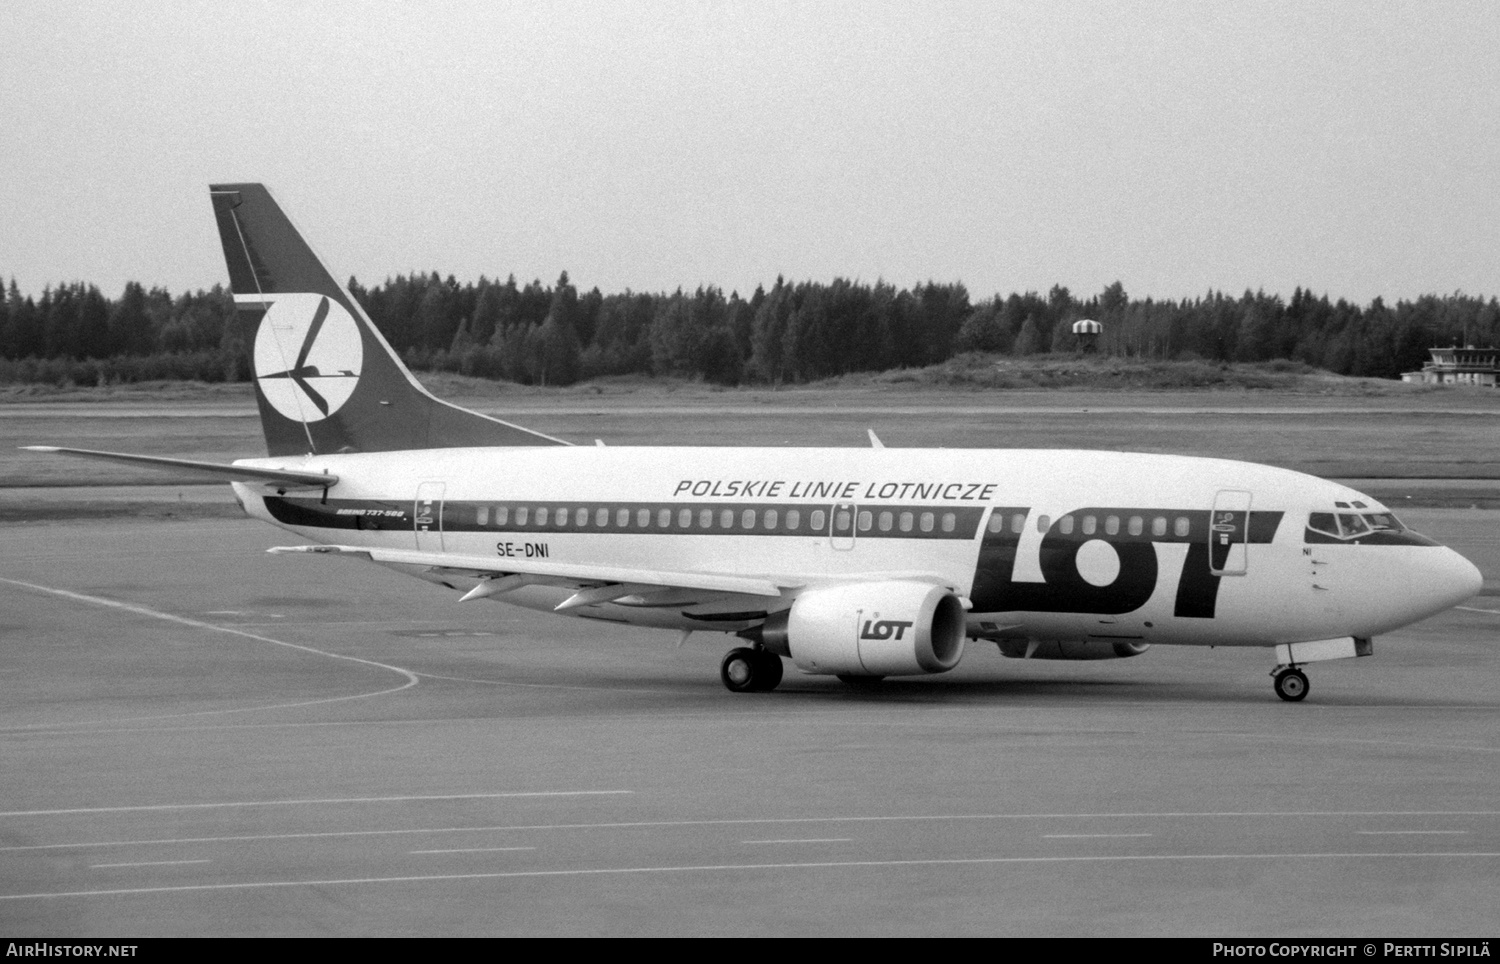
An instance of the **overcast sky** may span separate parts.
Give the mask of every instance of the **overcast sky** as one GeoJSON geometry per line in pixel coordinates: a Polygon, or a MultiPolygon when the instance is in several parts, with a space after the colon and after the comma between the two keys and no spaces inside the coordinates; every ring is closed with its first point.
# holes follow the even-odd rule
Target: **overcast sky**
{"type": "Polygon", "coordinates": [[[564,268],[581,288],[656,291],[710,284],[747,293],[781,275],[793,280],[964,281],[974,298],[1062,284],[1085,296],[1118,279],[1132,296],[1179,297],[1252,288],[1289,295],[1297,285],[1362,302],[1437,293],[1500,294],[1500,3],[1271,2],[803,3],[178,3],[141,0],[129,3],[3,3],[0,17],[0,274],[33,295],[53,281],[88,280],[115,297],[128,278],[180,291],[226,280],[206,189],[210,181],[264,180],[339,275],[371,283],[408,270],[553,281],[564,268]]]}

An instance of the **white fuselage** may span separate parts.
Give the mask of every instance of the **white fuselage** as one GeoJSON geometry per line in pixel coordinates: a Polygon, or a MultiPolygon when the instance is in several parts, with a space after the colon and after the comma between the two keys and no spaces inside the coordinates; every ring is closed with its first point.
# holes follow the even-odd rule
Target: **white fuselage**
{"type": "MultiPolygon", "coordinates": [[[[317,542],[483,556],[776,578],[802,587],[912,575],[944,581],[972,603],[967,631],[984,638],[1258,646],[1388,632],[1448,608],[1479,591],[1479,572],[1457,553],[1408,532],[1376,539],[1315,539],[1307,529],[1310,513],[1384,513],[1378,503],[1347,487],[1292,471],[1230,460],[1078,450],[986,450],[608,447],[450,449],[248,460],[238,464],[334,473],[341,480],[327,492],[268,496],[257,486],[235,484],[248,513],[317,542]]],[[[648,606],[615,601],[569,610],[573,615],[675,629],[741,631],[766,601],[685,590],[677,597],[657,595],[648,606]]],[[[573,590],[534,584],[502,597],[518,605],[551,610],[573,590]]],[[[414,574],[463,589],[462,583],[407,567],[414,574]]]]}

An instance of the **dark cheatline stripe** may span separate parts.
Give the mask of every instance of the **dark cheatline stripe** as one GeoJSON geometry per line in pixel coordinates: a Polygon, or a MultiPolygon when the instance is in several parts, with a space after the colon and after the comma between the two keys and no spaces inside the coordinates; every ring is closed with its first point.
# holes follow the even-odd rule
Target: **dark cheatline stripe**
{"type": "MultiPolygon", "coordinates": [[[[965,540],[974,539],[986,509],[981,507],[860,505],[850,511],[831,504],[559,502],[494,502],[444,501],[440,528],[443,532],[702,535],[965,540]],[[774,512],[774,528],[768,525],[774,512]]],[[[379,531],[413,530],[412,502],[391,500],[309,499],[267,497],[266,504],[274,519],[287,524],[316,528],[379,531]]]]}

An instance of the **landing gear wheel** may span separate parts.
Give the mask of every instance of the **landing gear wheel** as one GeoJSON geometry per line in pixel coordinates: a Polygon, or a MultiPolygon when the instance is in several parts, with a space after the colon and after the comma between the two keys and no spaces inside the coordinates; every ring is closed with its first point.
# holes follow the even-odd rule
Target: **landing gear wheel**
{"type": "Polygon", "coordinates": [[[755,651],[748,648],[740,647],[728,651],[721,664],[721,681],[731,692],[750,692],[754,690],[758,675],[759,660],[755,651]]]}
{"type": "Polygon", "coordinates": [[[784,667],[781,656],[766,650],[753,651],[760,662],[756,670],[756,690],[768,692],[775,689],[782,680],[784,667]]]}
{"type": "Polygon", "coordinates": [[[730,650],[721,663],[721,678],[725,686],[733,692],[763,692],[772,690],[781,682],[783,675],[783,665],[780,656],[768,651],[741,647],[730,650]]]}
{"type": "Polygon", "coordinates": [[[1308,693],[1309,685],[1307,678],[1299,669],[1287,669],[1274,674],[1274,687],[1278,696],[1285,701],[1295,702],[1303,700],[1308,693]]]}

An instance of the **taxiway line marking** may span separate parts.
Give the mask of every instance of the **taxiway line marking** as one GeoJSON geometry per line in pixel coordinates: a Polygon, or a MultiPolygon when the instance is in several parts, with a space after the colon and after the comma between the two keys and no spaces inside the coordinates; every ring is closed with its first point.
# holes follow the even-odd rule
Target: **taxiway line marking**
{"type": "Polygon", "coordinates": [[[73,814],[208,809],[246,807],[375,803],[485,799],[615,795],[634,794],[633,790],[577,790],[573,791],[530,791],[437,795],[391,796],[375,797],[307,799],[144,805],[0,812],[0,817],[68,815],[73,814]]]}
{"type": "MultiPolygon", "coordinates": [[[[0,733],[48,734],[54,732],[83,733],[180,733],[184,727],[163,725],[117,726],[112,724],[175,719],[173,715],[75,723],[0,725],[0,733]]],[[[193,732],[212,730],[294,729],[344,727],[389,727],[395,725],[439,725],[454,722],[454,718],[428,717],[406,720],[327,720],[294,722],[208,723],[198,726],[193,732]]],[[[938,724],[905,718],[894,722],[840,719],[835,711],[792,708],[772,723],[790,728],[811,720],[828,727],[842,726],[855,727],[887,726],[908,729],[938,728],[938,724]]],[[[1310,736],[1303,735],[1302,740],[1328,744],[1353,743],[1358,745],[1395,746],[1451,752],[1500,753],[1500,747],[1310,736]]],[[[1495,704],[1411,705],[1407,704],[1371,703],[1345,707],[1325,704],[1305,704],[1307,712],[1367,711],[1377,709],[1437,711],[1480,711],[1494,713],[1495,704]]],[[[766,725],[763,714],[727,708],[711,713],[664,712],[653,718],[663,721],[708,721],[718,724],[732,724],[742,720],[766,725]]],[[[1193,738],[1255,741],[1284,739],[1284,734],[1219,731],[1195,734],[1193,738]]],[[[577,688],[618,693],[676,693],[670,690],[631,689],[617,686],[569,687],[565,684],[515,683],[502,684],[543,688],[577,688]]],[[[1159,706],[1133,701],[1112,700],[1089,704],[1099,708],[1114,707],[1159,709],[1159,706]]],[[[482,683],[496,682],[413,672],[420,678],[482,683]]],[[[1074,737],[1103,732],[1090,728],[1057,729],[1059,735],[1074,737]]],[[[250,709],[274,709],[283,707],[265,706],[250,709]]],[[[245,711],[205,711],[205,713],[240,712],[245,711]]],[[[1118,737],[1118,731],[1102,735],[1118,737]]]]}
{"type": "Polygon", "coordinates": [[[789,838],[782,839],[742,840],[740,844],[794,844],[852,842],[853,838],[789,838]]]}
{"type": "Polygon", "coordinates": [[[91,865],[91,869],[126,868],[194,864],[203,864],[212,862],[208,859],[153,861],[97,864],[91,865]]]}
{"type": "Polygon", "coordinates": [[[539,683],[533,682],[456,677],[423,672],[417,672],[417,676],[433,680],[521,688],[569,690],[592,692],[606,691],[613,693],[626,693],[659,695],[675,692],[664,688],[656,689],[635,688],[618,686],[596,686],[569,684],[539,683]]]}
{"type": "Polygon", "coordinates": [[[1355,831],[1361,835],[1466,835],[1469,831],[1461,830],[1396,830],[1392,831],[1355,831]]]}
{"type": "Polygon", "coordinates": [[[510,847],[469,848],[447,849],[417,850],[407,852],[413,855],[432,855],[466,853],[506,852],[521,851],[533,851],[538,848],[527,846],[514,846],[510,847]]]}
{"type": "Polygon", "coordinates": [[[0,846],[0,852],[207,843],[234,843],[258,841],[453,833],[670,828],[678,827],[815,824],[943,821],[1192,818],[1235,818],[1268,819],[1336,817],[1414,817],[1455,816],[1488,817],[1500,816],[1500,811],[1366,812],[1331,811],[1327,812],[1294,811],[1290,812],[1176,812],[1017,814],[955,814],[675,820],[526,825],[465,826],[218,836],[214,837],[173,838],[0,846]]]}
{"type": "Polygon", "coordinates": [[[1500,859],[1500,852],[1300,853],[1252,854],[1194,854],[998,857],[720,864],[602,868],[584,868],[480,873],[246,882],[7,894],[0,894],[0,901],[131,895],[162,893],[342,886],[511,879],[792,870],[831,870],[949,866],[989,866],[1035,864],[1205,861],[1423,859],[1500,859]]]}
{"type": "Polygon", "coordinates": [[[1086,839],[1109,838],[1140,838],[1154,836],[1150,833],[1111,833],[1107,834],[1045,834],[1043,839],[1086,839]]]}
{"type": "Polygon", "coordinates": [[[1457,606],[1453,608],[1463,611],[1489,614],[1500,615],[1500,610],[1488,609],[1465,606],[1457,606]]]}
{"type": "MultiPolygon", "coordinates": [[[[103,722],[111,723],[167,719],[302,707],[386,695],[415,686],[420,682],[417,674],[403,668],[357,657],[325,651],[316,648],[162,611],[141,605],[18,580],[0,577],[0,582],[92,605],[116,609],[197,629],[229,634],[329,658],[351,662],[400,674],[408,681],[402,685],[378,691],[299,702],[219,710],[212,710],[127,718],[121,720],[39,724],[34,728],[55,729],[83,726],[96,726],[103,722]]],[[[18,727],[22,730],[32,727],[18,727]]]]}

